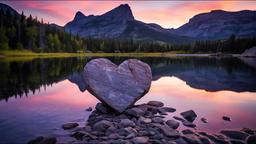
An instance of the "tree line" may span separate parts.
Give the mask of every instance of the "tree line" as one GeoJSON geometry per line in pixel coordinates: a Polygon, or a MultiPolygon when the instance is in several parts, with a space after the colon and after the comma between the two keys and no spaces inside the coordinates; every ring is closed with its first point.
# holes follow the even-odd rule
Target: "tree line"
{"type": "Polygon", "coordinates": [[[23,49],[30,50],[36,52],[104,52],[108,53],[117,52],[159,52],[182,51],[189,53],[219,53],[217,52],[226,53],[241,53],[245,50],[254,46],[256,46],[256,37],[244,38],[237,38],[233,35],[227,39],[223,40],[200,40],[189,43],[178,44],[174,44],[152,41],[141,40],[127,39],[98,39],[87,37],[89,38],[83,38],[65,31],[64,28],[51,24],[42,22],[44,20],[38,20],[36,16],[34,19],[31,15],[27,17],[24,13],[20,14],[14,13],[7,9],[7,10],[0,9],[0,50],[16,50],[23,49]]]}

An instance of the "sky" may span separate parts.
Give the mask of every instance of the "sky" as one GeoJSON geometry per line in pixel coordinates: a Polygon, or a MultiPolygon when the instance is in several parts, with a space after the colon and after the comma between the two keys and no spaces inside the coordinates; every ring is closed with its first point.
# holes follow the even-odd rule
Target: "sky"
{"type": "Polygon", "coordinates": [[[125,3],[129,4],[133,12],[135,19],[148,23],[156,23],[160,25],[165,28],[176,28],[188,22],[190,18],[197,14],[206,12],[210,12],[212,10],[220,9],[228,11],[251,10],[256,10],[256,1],[247,1],[243,0],[239,1],[232,1],[228,0],[222,1],[218,0],[204,1],[191,1],[193,0],[185,1],[121,1],[117,0],[115,1],[111,1],[107,0],[103,1],[90,1],[84,0],[76,1],[74,0],[70,1],[64,0],[66,1],[38,1],[26,0],[22,1],[21,0],[17,1],[3,1],[1,2],[9,5],[21,13],[23,10],[26,15],[32,14],[40,19],[42,19],[46,22],[53,23],[63,26],[74,18],[75,12],[80,11],[86,15],[100,15],[120,5],[125,3]]]}

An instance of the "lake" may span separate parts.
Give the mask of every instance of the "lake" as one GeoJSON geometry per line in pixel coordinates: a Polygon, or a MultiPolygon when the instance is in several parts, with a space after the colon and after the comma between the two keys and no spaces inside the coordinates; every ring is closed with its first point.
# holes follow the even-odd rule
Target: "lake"
{"type": "MultiPolygon", "coordinates": [[[[23,61],[15,61],[0,59],[0,134],[0,143],[24,143],[31,139],[41,135],[46,135],[51,134],[64,139],[68,135],[60,126],[67,122],[77,122],[83,125],[91,112],[85,111],[88,107],[94,107],[99,102],[96,98],[86,91],[86,85],[83,80],[83,68],[87,62],[93,58],[78,57],[76,58],[68,58],[38,59],[23,61]]],[[[172,57],[170,58],[153,57],[149,58],[138,58],[150,65],[152,70],[153,78],[150,92],[140,99],[137,104],[148,102],[150,100],[156,100],[163,101],[166,105],[177,109],[177,111],[168,115],[170,119],[174,116],[179,116],[180,112],[192,109],[197,113],[198,117],[195,122],[197,125],[197,129],[215,133],[223,129],[240,129],[245,127],[256,128],[256,74],[255,59],[223,58],[195,57],[172,57]],[[227,116],[231,117],[232,121],[228,122],[222,120],[222,116],[227,116]],[[208,123],[206,124],[199,121],[202,117],[207,118],[208,123]]],[[[127,58],[123,57],[107,57],[114,63],[119,64],[127,58]]],[[[179,127],[180,130],[186,127],[179,127]]]]}

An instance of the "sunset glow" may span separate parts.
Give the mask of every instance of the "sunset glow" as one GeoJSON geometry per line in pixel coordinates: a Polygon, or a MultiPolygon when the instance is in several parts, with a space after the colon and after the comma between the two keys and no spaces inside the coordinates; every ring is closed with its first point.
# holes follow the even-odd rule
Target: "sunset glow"
{"type": "Polygon", "coordinates": [[[21,12],[23,11],[27,15],[31,14],[39,18],[43,18],[45,22],[55,23],[62,26],[73,19],[76,12],[79,11],[83,12],[86,15],[100,15],[120,5],[121,4],[128,3],[130,6],[136,19],[148,23],[156,23],[166,28],[176,28],[182,25],[195,15],[201,13],[205,12],[209,12],[212,10],[220,9],[228,11],[236,11],[248,9],[249,10],[256,10],[256,2],[254,1],[195,1],[191,1],[187,2],[183,1],[160,1],[162,2],[154,1],[5,1],[5,3],[11,6],[21,12]]]}

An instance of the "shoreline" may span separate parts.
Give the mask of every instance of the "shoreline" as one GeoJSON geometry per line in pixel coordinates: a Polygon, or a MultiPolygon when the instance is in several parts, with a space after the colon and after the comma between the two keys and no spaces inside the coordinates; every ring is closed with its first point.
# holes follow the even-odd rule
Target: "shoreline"
{"type": "Polygon", "coordinates": [[[41,58],[39,59],[56,58],[62,58],[81,57],[167,57],[165,58],[172,57],[217,57],[224,58],[228,57],[243,58],[256,58],[256,57],[251,57],[243,56],[240,54],[226,54],[206,53],[201,53],[195,54],[185,53],[180,51],[166,52],[161,52],[141,53],[68,53],[64,52],[50,53],[36,53],[31,51],[23,50],[8,50],[6,51],[0,51],[0,60],[3,61],[20,61],[18,60],[25,61],[29,61],[31,60],[41,58]]]}
{"type": "MultiPolygon", "coordinates": [[[[147,103],[133,106],[122,113],[118,113],[109,107],[99,102],[95,107],[95,111],[90,107],[85,111],[91,111],[88,120],[79,126],[79,124],[70,122],[62,125],[63,130],[69,133],[67,137],[63,139],[52,136],[40,136],[28,142],[29,144],[62,143],[84,143],[95,144],[101,143],[106,144],[111,143],[122,144],[159,144],[163,143],[170,144],[217,144],[221,143],[228,144],[255,144],[256,138],[256,129],[244,128],[240,130],[221,130],[220,133],[210,133],[197,130],[196,125],[192,122],[196,119],[200,119],[203,123],[207,123],[207,118],[198,118],[196,112],[190,110],[180,113],[179,117],[175,116],[171,119],[165,120],[165,116],[169,113],[174,113],[177,109],[169,107],[165,107],[163,103],[158,101],[150,101],[147,103]],[[181,130],[177,129],[182,125],[188,128],[187,129],[181,130]]],[[[230,117],[223,116],[223,121],[230,121],[230,117]]]]}

